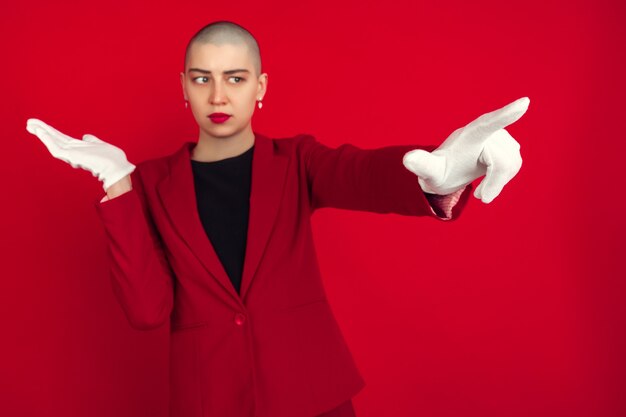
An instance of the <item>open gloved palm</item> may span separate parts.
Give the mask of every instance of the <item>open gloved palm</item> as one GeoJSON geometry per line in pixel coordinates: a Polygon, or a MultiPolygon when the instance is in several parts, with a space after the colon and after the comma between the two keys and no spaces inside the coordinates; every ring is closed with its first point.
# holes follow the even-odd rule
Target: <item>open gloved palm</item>
{"type": "Polygon", "coordinates": [[[424,192],[441,195],[447,195],[459,190],[481,176],[485,176],[473,195],[488,204],[499,195],[503,188],[520,170],[522,163],[519,144],[504,128],[518,120],[526,111],[530,101],[527,97],[523,97],[497,110],[482,115],[467,125],[456,130],[435,150],[431,152],[418,149],[407,152],[403,158],[403,163],[406,168],[417,175],[420,186],[424,192]]]}
{"type": "Polygon", "coordinates": [[[27,120],[26,130],[40,139],[54,157],[68,163],[75,168],[81,168],[90,172],[102,182],[105,191],[112,185],[134,171],[135,165],[129,162],[123,150],[92,135],[88,134],[83,135],[82,140],[73,138],[62,133],[38,119],[31,118],[27,120]]]}

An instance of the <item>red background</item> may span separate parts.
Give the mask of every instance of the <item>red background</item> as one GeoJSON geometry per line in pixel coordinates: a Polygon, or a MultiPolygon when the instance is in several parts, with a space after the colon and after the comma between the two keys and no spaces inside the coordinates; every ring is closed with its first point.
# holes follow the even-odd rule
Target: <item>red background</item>
{"type": "Polygon", "coordinates": [[[214,20],[231,19],[248,28],[258,38],[269,82],[263,108],[254,114],[253,130],[278,138],[308,132],[332,147],[346,142],[365,148],[408,143],[438,144],[457,128],[522,96],[532,99],[528,113],[507,130],[521,143],[524,164],[520,173],[491,205],[473,199],[458,221],[445,223],[429,219],[328,209],[314,215],[316,241],[329,299],[368,386],[353,399],[358,416],[626,416],[626,316],[623,256],[624,239],[623,158],[626,147],[623,134],[626,7],[620,1],[428,2],[415,1],[191,2],[59,3],[34,1],[4,2],[0,8],[2,151],[1,258],[2,263],[0,375],[0,416],[166,416],[168,329],[140,332],[130,328],[110,289],[104,231],[91,204],[102,195],[101,185],[90,175],[52,157],[39,140],[25,131],[26,118],[37,117],[75,138],[89,132],[124,149],[132,162],[172,153],[186,140],[197,140],[197,125],[184,105],[179,79],[186,42],[199,28],[214,20]]]}

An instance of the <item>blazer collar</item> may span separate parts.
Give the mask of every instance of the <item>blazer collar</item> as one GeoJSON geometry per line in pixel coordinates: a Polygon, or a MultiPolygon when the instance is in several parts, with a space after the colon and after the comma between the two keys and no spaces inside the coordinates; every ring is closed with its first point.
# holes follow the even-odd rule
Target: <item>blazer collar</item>
{"type": "Polygon", "coordinates": [[[191,152],[196,145],[196,142],[187,142],[176,152],[168,158],[169,172],[156,186],[158,194],[171,222],[187,245],[207,271],[217,281],[239,306],[245,306],[245,298],[265,249],[277,214],[286,176],[287,156],[276,154],[273,140],[256,132],[252,160],[252,172],[250,202],[246,247],[240,294],[235,290],[204,229],[198,213],[191,162],[191,152]]]}

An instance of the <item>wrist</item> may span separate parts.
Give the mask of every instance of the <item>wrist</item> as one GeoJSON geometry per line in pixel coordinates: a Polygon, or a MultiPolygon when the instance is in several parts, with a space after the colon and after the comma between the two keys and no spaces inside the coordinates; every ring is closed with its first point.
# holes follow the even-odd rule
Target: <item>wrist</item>
{"type": "Polygon", "coordinates": [[[123,194],[131,190],[132,190],[132,182],[129,174],[124,177],[116,182],[106,189],[107,196],[111,199],[123,194]]]}

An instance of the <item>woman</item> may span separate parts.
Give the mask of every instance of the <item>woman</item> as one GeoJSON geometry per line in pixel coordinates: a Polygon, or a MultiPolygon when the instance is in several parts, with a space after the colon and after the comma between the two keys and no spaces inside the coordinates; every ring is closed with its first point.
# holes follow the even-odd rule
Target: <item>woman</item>
{"type": "Polygon", "coordinates": [[[111,258],[111,277],[115,294],[134,328],[147,330],[171,323],[170,354],[171,416],[354,417],[351,398],[365,386],[326,299],[313,244],[310,216],[317,208],[328,207],[454,219],[465,205],[473,179],[486,175],[474,195],[489,203],[522,166],[518,143],[503,129],[521,117],[529,105],[524,97],[453,132],[440,147],[431,152],[420,145],[398,145],[366,150],[347,144],[331,150],[307,134],[273,140],[253,130],[250,122],[256,106],[260,109],[268,86],[256,40],[246,29],[232,22],[222,21],[206,25],[188,42],[181,80],[183,95],[200,129],[197,143],[187,142],[174,154],[132,165],[122,150],[89,134],[81,140],[70,138],[37,119],[28,119],[27,130],[40,138],[55,157],[91,172],[101,180],[107,196],[94,203],[107,233],[111,258]]]}

